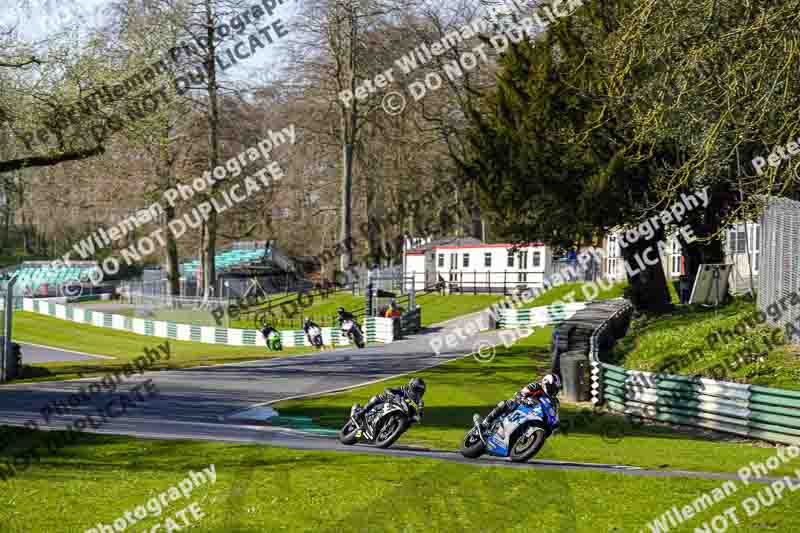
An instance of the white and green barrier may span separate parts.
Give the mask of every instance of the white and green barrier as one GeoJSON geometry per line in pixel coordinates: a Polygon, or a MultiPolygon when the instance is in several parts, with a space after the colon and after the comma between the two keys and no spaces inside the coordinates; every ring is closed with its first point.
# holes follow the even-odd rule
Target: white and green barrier
{"type": "MultiPolygon", "coordinates": [[[[96,311],[40,299],[24,298],[23,303],[23,310],[50,316],[65,320],[144,335],[187,341],[238,346],[266,346],[265,340],[259,331],[252,329],[223,328],[144,319],[96,311]]],[[[365,319],[363,329],[367,342],[379,342],[388,343],[394,341],[392,319],[375,317],[365,319]]],[[[280,331],[283,347],[311,346],[302,330],[280,331]]],[[[323,327],[323,340],[326,345],[339,346],[350,345],[349,339],[340,333],[339,328],[323,327]]]]}
{"type": "Polygon", "coordinates": [[[593,360],[592,365],[592,402],[605,404],[610,408],[628,415],[670,423],[706,428],[751,438],[787,444],[800,444],[800,392],[743,384],[716,381],[710,379],[652,373],[627,369],[593,360]]]}
{"type": "Polygon", "coordinates": [[[503,308],[499,309],[498,327],[505,329],[512,329],[543,326],[555,324],[562,322],[574,316],[577,311],[585,309],[588,305],[584,302],[576,302],[578,303],[558,304],[529,308],[503,308]]]}
{"type": "Polygon", "coordinates": [[[394,336],[394,328],[393,319],[380,317],[366,317],[364,325],[364,332],[367,342],[375,342],[390,343],[396,340],[394,336]]]}
{"type": "Polygon", "coordinates": [[[655,373],[628,369],[603,362],[598,358],[603,335],[617,328],[630,309],[624,308],[613,313],[593,334],[590,351],[592,402],[633,417],[714,430],[750,438],[785,444],[800,444],[800,392],[747,384],[731,383],[704,378],[655,373]]]}

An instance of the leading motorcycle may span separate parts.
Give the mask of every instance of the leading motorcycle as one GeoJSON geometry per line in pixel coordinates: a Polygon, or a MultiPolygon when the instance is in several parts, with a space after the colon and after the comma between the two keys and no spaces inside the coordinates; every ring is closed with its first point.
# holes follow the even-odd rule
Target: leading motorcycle
{"type": "Polygon", "coordinates": [[[462,442],[460,451],[463,456],[469,458],[477,458],[485,453],[501,457],[509,457],[512,462],[523,462],[529,460],[538,453],[546,440],[557,430],[559,422],[559,403],[558,398],[540,397],[535,405],[520,403],[514,411],[496,419],[488,429],[482,429],[482,418],[476,413],[473,418],[473,426],[466,434],[462,442]]]}
{"type": "Polygon", "coordinates": [[[364,348],[365,346],[363,333],[357,323],[354,320],[349,319],[342,321],[341,328],[341,332],[345,335],[359,348],[364,348]]]}
{"type": "Polygon", "coordinates": [[[362,415],[361,420],[355,418],[355,413],[362,408],[359,404],[355,404],[351,409],[350,417],[339,433],[339,439],[342,444],[351,445],[361,440],[381,448],[389,448],[412,424],[421,422],[422,410],[420,406],[411,399],[394,396],[387,401],[377,405],[362,415]]]}

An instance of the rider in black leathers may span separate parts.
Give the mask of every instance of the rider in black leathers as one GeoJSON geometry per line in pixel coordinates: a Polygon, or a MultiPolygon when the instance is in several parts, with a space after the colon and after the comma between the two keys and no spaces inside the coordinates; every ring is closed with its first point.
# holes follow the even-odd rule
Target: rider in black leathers
{"type": "Polygon", "coordinates": [[[398,396],[404,399],[408,398],[418,405],[418,409],[416,417],[420,419],[424,406],[423,396],[426,390],[425,381],[421,378],[413,378],[409,383],[398,388],[388,388],[382,393],[372,398],[363,408],[352,415],[361,421],[363,415],[375,406],[381,403],[388,401],[391,397],[398,396]]]}
{"type": "Polygon", "coordinates": [[[342,306],[337,309],[339,325],[341,326],[345,320],[351,320],[356,323],[356,317],[350,312],[346,311],[342,306]]]}

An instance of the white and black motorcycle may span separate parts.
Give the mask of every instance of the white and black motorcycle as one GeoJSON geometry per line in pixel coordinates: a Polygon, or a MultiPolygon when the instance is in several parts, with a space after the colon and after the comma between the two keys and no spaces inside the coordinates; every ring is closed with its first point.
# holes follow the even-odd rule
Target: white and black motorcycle
{"type": "Polygon", "coordinates": [[[362,408],[359,404],[355,404],[351,409],[350,417],[339,433],[339,439],[342,444],[351,445],[359,441],[363,441],[381,448],[388,448],[415,422],[421,422],[422,408],[411,399],[398,396],[393,396],[385,402],[378,404],[358,418],[354,414],[362,408]]]}
{"type": "Polygon", "coordinates": [[[322,329],[315,325],[308,327],[305,331],[308,338],[312,345],[317,348],[322,348],[324,344],[323,339],[322,329]]]}
{"type": "Polygon", "coordinates": [[[359,348],[365,348],[364,336],[360,328],[356,322],[350,319],[345,319],[341,325],[341,332],[353,343],[359,348]]]}

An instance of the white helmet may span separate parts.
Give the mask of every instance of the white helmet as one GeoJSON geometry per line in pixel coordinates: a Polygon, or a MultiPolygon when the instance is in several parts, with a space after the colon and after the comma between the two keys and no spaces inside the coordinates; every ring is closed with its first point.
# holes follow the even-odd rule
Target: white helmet
{"type": "Polygon", "coordinates": [[[548,396],[553,396],[557,395],[561,388],[561,380],[557,375],[553,374],[548,374],[543,377],[541,383],[542,387],[548,396]]]}

